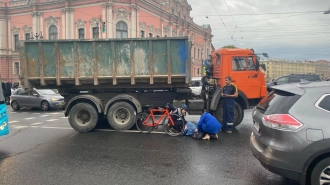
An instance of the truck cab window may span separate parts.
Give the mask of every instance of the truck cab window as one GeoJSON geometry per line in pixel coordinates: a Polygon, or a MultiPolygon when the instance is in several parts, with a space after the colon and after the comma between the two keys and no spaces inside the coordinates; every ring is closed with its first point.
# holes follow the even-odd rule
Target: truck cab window
{"type": "Polygon", "coordinates": [[[255,71],[256,69],[254,62],[253,57],[248,57],[248,70],[251,71],[251,70],[255,71]]]}
{"type": "Polygon", "coordinates": [[[217,56],[216,61],[216,65],[219,66],[220,66],[220,64],[221,56],[219,56],[221,55],[217,56]]]}
{"type": "Polygon", "coordinates": [[[246,57],[233,57],[232,60],[232,70],[235,71],[246,71],[247,68],[246,57]]]}

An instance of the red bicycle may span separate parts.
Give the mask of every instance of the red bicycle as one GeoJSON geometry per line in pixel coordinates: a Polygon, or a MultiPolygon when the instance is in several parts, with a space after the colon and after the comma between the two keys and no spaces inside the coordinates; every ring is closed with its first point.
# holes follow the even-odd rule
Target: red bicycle
{"type": "Polygon", "coordinates": [[[169,110],[164,108],[155,107],[147,106],[148,110],[143,111],[137,115],[136,128],[142,133],[150,133],[153,129],[157,129],[159,125],[163,125],[163,129],[165,133],[171,136],[178,136],[182,134],[184,130],[185,124],[184,120],[178,115],[176,114],[170,114],[169,110]],[[156,121],[155,114],[153,114],[157,112],[163,113],[160,118],[156,121]],[[180,119],[175,120],[174,121],[172,117],[176,117],[180,119]]]}

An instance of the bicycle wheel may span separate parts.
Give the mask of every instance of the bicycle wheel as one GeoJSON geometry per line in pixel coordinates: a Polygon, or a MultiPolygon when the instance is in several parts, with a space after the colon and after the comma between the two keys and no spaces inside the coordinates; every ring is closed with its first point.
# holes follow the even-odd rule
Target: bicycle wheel
{"type": "Polygon", "coordinates": [[[136,121],[136,126],[138,130],[142,133],[149,133],[153,130],[153,126],[150,126],[142,123],[148,118],[149,114],[146,112],[142,112],[138,114],[136,118],[137,118],[136,121]]]}
{"type": "MultiPolygon", "coordinates": [[[[172,136],[177,136],[182,135],[183,132],[185,127],[185,121],[184,123],[183,119],[177,120],[175,120],[175,126],[173,126],[168,117],[167,115],[163,120],[162,125],[163,123],[163,129],[166,134],[172,136]]],[[[179,117],[179,115],[175,114],[174,115],[179,117]]]]}

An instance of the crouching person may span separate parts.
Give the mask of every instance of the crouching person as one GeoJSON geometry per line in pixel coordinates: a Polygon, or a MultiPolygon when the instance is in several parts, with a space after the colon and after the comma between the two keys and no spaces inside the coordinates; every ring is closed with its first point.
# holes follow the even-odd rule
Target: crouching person
{"type": "Polygon", "coordinates": [[[197,125],[198,132],[203,132],[205,135],[206,136],[201,139],[208,140],[210,140],[210,136],[211,136],[216,139],[218,139],[218,134],[220,131],[222,127],[221,125],[216,118],[211,115],[210,113],[206,112],[201,116],[201,117],[197,125]]]}

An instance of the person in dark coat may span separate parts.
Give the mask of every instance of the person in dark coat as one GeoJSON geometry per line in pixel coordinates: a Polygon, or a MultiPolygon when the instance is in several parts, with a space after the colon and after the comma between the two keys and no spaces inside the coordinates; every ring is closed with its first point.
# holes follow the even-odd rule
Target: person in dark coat
{"type": "Polygon", "coordinates": [[[214,138],[218,139],[218,134],[220,131],[222,127],[221,125],[216,118],[211,115],[210,113],[206,112],[200,117],[200,119],[197,125],[198,132],[202,132],[206,134],[204,138],[201,138],[205,140],[210,140],[210,136],[211,134],[214,138]]]}
{"type": "Polygon", "coordinates": [[[232,79],[229,75],[225,78],[225,82],[226,84],[223,88],[222,96],[223,100],[223,119],[222,121],[226,128],[228,134],[231,134],[232,132],[234,120],[235,99],[236,98],[238,97],[238,92],[237,87],[233,84],[231,83],[232,79]]]}

